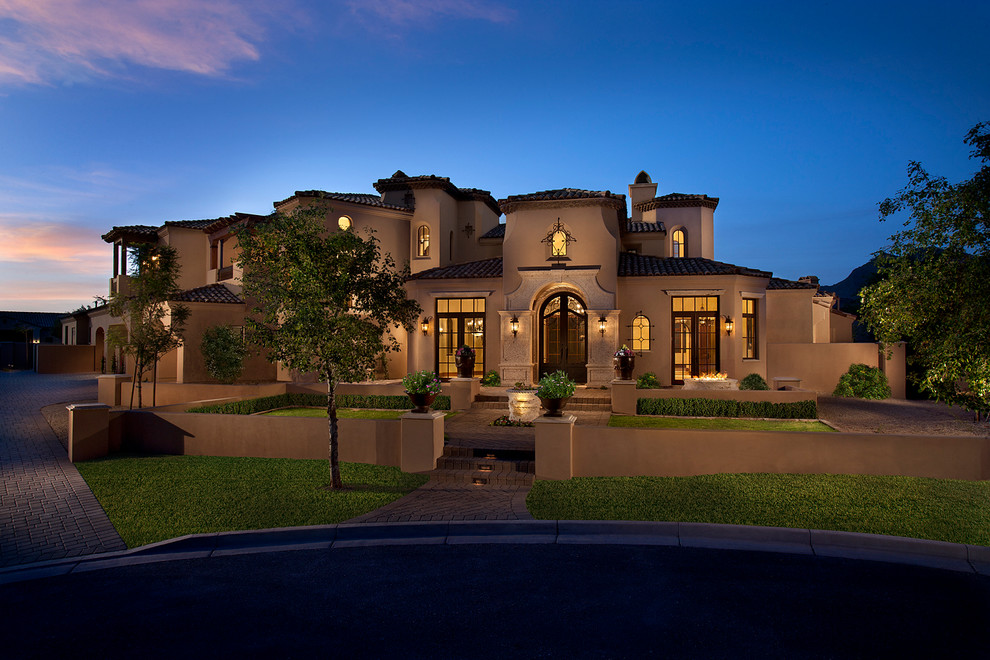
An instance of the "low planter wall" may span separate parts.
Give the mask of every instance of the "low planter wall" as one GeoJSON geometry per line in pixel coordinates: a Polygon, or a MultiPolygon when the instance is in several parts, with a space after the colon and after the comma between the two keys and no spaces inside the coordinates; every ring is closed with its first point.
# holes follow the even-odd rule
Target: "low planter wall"
{"type": "Polygon", "coordinates": [[[691,390],[667,388],[663,389],[637,389],[634,382],[613,381],[611,385],[612,403],[612,413],[635,416],[637,408],[637,400],[641,398],[699,398],[747,401],[765,401],[777,403],[786,403],[812,400],[818,402],[818,392],[802,390],[691,390]]]}
{"type": "Polygon", "coordinates": [[[562,440],[561,429],[538,426],[536,436],[537,478],[567,478],[571,476],[688,476],[723,473],[764,473],[901,475],[947,479],[982,480],[990,478],[990,438],[971,437],[824,433],[607,428],[571,425],[569,437],[562,440]],[[552,463],[541,462],[549,456],[553,457],[552,463]]]}
{"type": "Polygon", "coordinates": [[[61,345],[39,344],[32,347],[37,349],[37,359],[36,370],[38,374],[90,373],[100,371],[101,366],[98,361],[95,346],[91,345],[61,345]]]}

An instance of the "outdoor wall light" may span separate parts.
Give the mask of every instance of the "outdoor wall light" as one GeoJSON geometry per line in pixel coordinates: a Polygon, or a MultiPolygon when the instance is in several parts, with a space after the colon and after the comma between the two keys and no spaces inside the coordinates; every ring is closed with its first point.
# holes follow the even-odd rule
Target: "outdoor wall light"
{"type": "Polygon", "coordinates": [[[519,328],[519,321],[517,316],[513,316],[510,322],[510,329],[514,338],[518,334],[519,328]]]}
{"type": "Polygon", "coordinates": [[[421,329],[424,336],[428,335],[430,321],[433,317],[425,317],[421,323],[421,329]]]}
{"type": "Polygon", "coordinates": [[[724,320],[725,331],[727,336],[731,336],[732,332],[734,328],[734,323],[731,317],[725,315],[724,320]]]}
{"type": "Polygon", "coordinates": [[[606,331],[607,321],[606,317],[603,314],[599,319],[598,324],[599,322],[599,328],[600,332],[603,338],[606,331]]]}

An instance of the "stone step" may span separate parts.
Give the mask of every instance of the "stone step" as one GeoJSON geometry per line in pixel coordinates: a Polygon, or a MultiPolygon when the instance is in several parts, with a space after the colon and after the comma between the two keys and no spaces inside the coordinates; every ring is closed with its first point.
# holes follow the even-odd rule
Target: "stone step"
{"type": "MultiPolygon", "coordinates": [[[[596,394],[592,395],[578,395],[571,397],[569,404],[574,403],[589,403],[607,405],[611,405],[612,399],[610,393],[603,393],[600,395],[596,394]]],[[[485,403],[498,402],[508,406],[508,399],[507,395],[491,395],[479,394],[475,396],[475,403],[485,403]]]]}
{"type": "Polygon", "coordinates": [[[436,469],[429,473],[432,480],[442,483],[470,484],[480,486],[532,485],[535,480],[535,474],[519,472],[501,473],[487,472],[472,470],[460,470],[436,469]]]}
{"type": "Polygon", "coordinates": [[[525,473],[530,474],[535,473],[535,461],[486,459],[478,457],[449,457],[441,456],[437,462],[437,469],[450,470],[465,470],[496,474],[525,473]]]}
{"type": "Polygon", "coordinates": [[[466,458],[483,459],[493,461],[535,461],[535,451],[523,449],[497,449],[478,447],[465,447],[453,445],[448,445],[444,447],[442,457],[451,458],[466,458]]]}
{"type": "MultiPolygon", "coordinates": [[[[611,402],[604,403],[600,402],[593,402],[583,399],[572,399],[566,403],[565,410],[577,410],[588,411],[592,410],[611,411],[611,402]]],[[[508,404],[507,400],[497,401],[480,401],[476,400],[472,405],[472,409],[480,409],[503,410],[508,414],[508,404]]]]}

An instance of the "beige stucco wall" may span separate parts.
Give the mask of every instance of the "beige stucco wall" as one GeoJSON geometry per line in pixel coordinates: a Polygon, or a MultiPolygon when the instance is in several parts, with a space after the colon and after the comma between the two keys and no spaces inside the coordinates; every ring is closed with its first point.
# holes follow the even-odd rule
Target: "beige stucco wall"
{"type": "MultiPolygon", "coordinates": [[[[174,352],[177,365],[181,366],[173,375],[179,383],[213,382],[206,369],[201,349],[203,332],[210,327],[226,324],[233,326],[244,326],[245,305],[238,304],[195,303],[184,303],[191,311],[185,326],[183,344],[174,352]]],[[[245,360],[241,380],[274,380],[276,376],[275,367],[262,356],[251,353],[245,360]]]]}
{"type": "Polygon", "coordinates": [[[766,291],[766,339],[769,344],[812,343],[814,339],[812,304],[814,289],[775,289],[766,291]]]}
{"type": "Polygon", "coordinates": [[[868,343],[840,343],[834,344],[777,343],[768,345],[768,382],[777,377],[800,377],[802,388],[829,394],[833,391],[841,375],[846,372],[851,364],[862,363],[874,367],[878,367],[878,348],[876,344],[868,343]]]}
{"type": "Polygon", "coordinates": [[[44,374],[75,373],[87,373],[99,371],[100,366],[95,347],[91,345],[68,345],[38,344],[32,346],[37,352],[37,373],[44,374]]]}
{"type": "Polygon", "coordinates": [[[209,240],[206,234],[200,229],[195,229],[171,226],[166,226],[160,240],[177,250],[181,267],[177,283],[180,290],[186,290],[206,285],[209,268],[209,240]]]}
{"type": "Polygon", "coordinates": [[[687,257],[700,257],[710,259],[715,259],[713,222],[714,210],[702,206],[692,207],[658,208],[643,212],[642,216],[643,221],[652,222],[662,222],[666,229],[663,257],[671,256],[673,252],[673,234],[676,229],[681,228],[686,232],[687,252],[687,257]]]}
{"type": "MultiPolygon", "coordinates": [[[[902,475],[946,479],[984,480],[990,478],[990,442],[989,438],[871,434],[770,432],[632,429],[574,426],[573,431],[573,476],[684,476],[725,473],[762,473],[902,475]]],[[[537,456],[541,440],[537,437],[537,456]]]]}

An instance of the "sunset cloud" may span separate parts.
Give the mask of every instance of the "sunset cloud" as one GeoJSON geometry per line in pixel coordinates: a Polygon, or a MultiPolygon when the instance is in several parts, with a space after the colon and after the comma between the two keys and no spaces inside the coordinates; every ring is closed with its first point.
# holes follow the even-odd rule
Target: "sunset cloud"
{"type": "Polygon", "coordinates": [[[514,19],[516,14],[514,10],[499,3],[482,0],[348,0],[347,5],[354,14],[373,14],[375,18],[397,23],[424,22],[440,17],[444,17],[483,20],[498,23],[506,23],[514,19]]]}
{"type": "Polygon", "coordinates": [[[109,75],[124,63],[212,76],[224,75],[235,62],[259,60],[258,44],[265,36],[264,23],[275,15],[277,4],[259,0],[0,0],[0,82],[45,83],[53,80],[93,75],[109,75]]]}
{"type": "Polygon", "coordinates": [[[100,274],[108,270],[107,262],[111,250],[91,229],[38,216],[34,217],[15,214],[0,214],[0,264],[50,262],[57,264],[60,270],[81,274],[100,274]]]}

